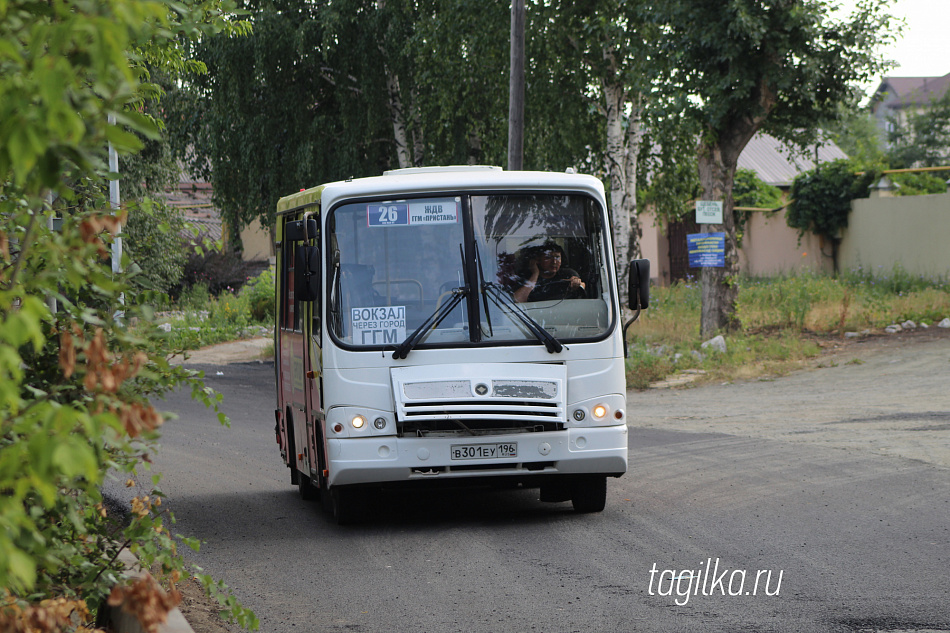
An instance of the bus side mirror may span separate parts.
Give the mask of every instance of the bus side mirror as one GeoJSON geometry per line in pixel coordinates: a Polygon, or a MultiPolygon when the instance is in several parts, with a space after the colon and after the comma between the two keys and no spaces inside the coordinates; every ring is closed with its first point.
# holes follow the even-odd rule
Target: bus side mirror
{"type": "Polygon", "coordinates": [[[294,296],[298,301],[314,301],[320,297],[321,284],[320,248],[313,246],[301,246],[296,249],[294,296]]]}
{"type": "Polygon", "coordinates": [[[284,229],[284,237],[285,241],[294,242],[304,241],[306,237],[314,238],[317,234],[317,224],[316,219],[312,218],[307,219],[287,222],[284,229]],[[305,236],[304,229],[304,222],[307,221],[307,231],[305,236]]]}
{"type": "Polygon", "coordinates": [[[638,260],[631,260],[629,269],[628,292],[628,307],[632,310],[637,310],[644,309],[649,307],[649,291],[650,269],[650,261],[646,259],[640,259],[638,260]]]}

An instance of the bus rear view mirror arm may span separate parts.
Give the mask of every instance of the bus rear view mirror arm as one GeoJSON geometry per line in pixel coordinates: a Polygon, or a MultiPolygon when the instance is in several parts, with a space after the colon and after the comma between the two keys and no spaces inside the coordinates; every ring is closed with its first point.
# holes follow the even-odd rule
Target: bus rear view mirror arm
{"type": "Polygon", "coordinates": [[[623,326],[624,357],[628,357],[628,351],[626,343],[626,334],[630,325],[638,319],[641,310],[649,307],[649,296],[650,262],[646,259],[636,259],[630,261],[628,284],[628,297],[627,304],[630,309],[637,312],[623,326]]]}

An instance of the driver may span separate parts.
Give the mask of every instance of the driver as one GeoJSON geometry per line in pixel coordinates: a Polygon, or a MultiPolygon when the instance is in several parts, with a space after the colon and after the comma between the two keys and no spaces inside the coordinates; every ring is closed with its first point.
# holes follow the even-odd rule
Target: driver
{"type": "Polygon", "coordinates": [[[563,249],[555,242],[549,241],[534,249],[527,256],[527,270],[516,283],[521,283],[513,292],[513,299],[518,303],[583,297],[586,286],[577,272],[572,269],[560,266],[565,255],[563,249]]]}

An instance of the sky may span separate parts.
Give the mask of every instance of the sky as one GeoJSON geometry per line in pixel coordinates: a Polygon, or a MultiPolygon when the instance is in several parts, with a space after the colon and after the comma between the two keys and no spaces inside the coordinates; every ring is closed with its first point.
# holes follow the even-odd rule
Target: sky
{"type": "MultiPolygon", "coordinates": [[[[887,59],[892,59],[898,62],[899,66],[887,72],[888,76],[940,77],[950,73],[950,46],[947,35],[950,24],[950,0],[894,0],[890,6],[889,13],[905,21],[903,35],[896,43],[886,47],[881,51],[887,59]]],[[[854,8],[855,0],[839,0],[842,9],[849,13],[854,8]]],[[[877,76],[870,86],[865,86],[865,90],[874,91],[882,78],[877,76]]]]}

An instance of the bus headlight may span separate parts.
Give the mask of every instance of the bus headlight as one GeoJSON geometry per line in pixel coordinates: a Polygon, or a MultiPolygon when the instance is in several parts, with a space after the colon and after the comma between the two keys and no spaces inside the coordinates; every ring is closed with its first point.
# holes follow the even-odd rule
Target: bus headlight
{"type": "Polygon", "coordinates": [[[598,419],[603,419],[607,414],[607,406],[599,404],[593,408],[592,412],[594,417],[598,419]]]}
{"type": "Polygon", "coordinates": [[[374,427],[378,430],[383,430],[386,425],[386,419],[382,417],[378,417],[373,421],[374,427]]]}
{"type": "Polygon", "coordinates": [[[363,427],[366,423],[366,418],[361,415],[356,415],[351,419],[351,424],[355,429],[359,429],[363,427]]]}

